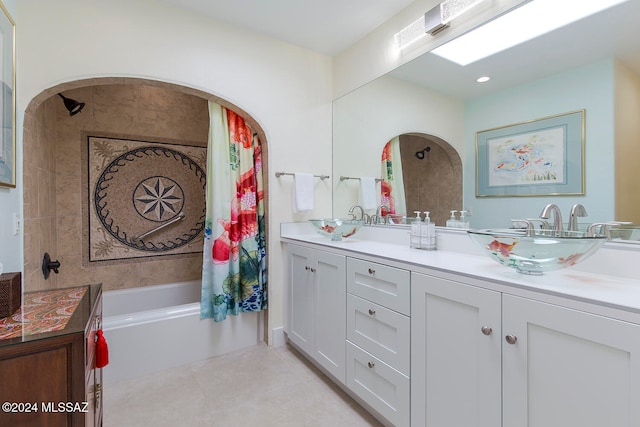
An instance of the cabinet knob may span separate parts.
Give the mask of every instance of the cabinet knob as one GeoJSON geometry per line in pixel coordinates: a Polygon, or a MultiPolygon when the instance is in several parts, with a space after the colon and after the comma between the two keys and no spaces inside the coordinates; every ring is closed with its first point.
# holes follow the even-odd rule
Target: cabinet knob
{"type": "Polygon", "coordinates": [[[310,268],[310,271],[313,273],[317,272],[316,271],[316,269],[314,268],[310,268]]]}
{"type": "Polygon", "coordinates": [[[373,309],[369,309],[368,311],[369,315],[373,316],[374,314],[375,316],[376,311],[373,309]]]}
{"type": "Polygon", "coordinates": [[[492,328],[487,326],[483,326],[481,329],[481,332],[485,335],[491,335],[492,331],[492,328]]]}
{"type": "Polygon", "coordinates": [[[305,270],[308,271],[310,270],[310,267],[309,266],[305,266],[305,270]]]}
{"type": "Polygon", "coordinates": [[[370,268],[369,267],[368,272],[370,275],[374,275],[375,273],[375,269],[370,268]]]}
{"type": "Polygon", "coordinates": [[[513,335],[506,335],[505,338],[506,342],[513,345],[514,343],[515,345],[517,341],[517,337],[513,335]]]}
{"type": "Polygon", "coordinates": [[[375,364],[376,363],[370,362],[369,361],[367,365],[370,369],[374,368],[375,364]]]}

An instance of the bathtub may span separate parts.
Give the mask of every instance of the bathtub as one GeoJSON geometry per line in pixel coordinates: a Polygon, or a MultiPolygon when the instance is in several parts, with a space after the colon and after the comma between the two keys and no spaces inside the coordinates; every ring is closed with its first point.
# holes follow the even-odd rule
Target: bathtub
{"type": "Polygon", "coordinates": [[[228,316],[225,321],[216,323],[211,319],[200,319],[200,297],[201,281],[192,281],[121,290],[103,292],[103,331],[109,347],[109,364],[103,371],[103,383],[108,384],[130,379],[253,346],[263,340],[263,313],[242,313],[237,316],[228,316]]]}

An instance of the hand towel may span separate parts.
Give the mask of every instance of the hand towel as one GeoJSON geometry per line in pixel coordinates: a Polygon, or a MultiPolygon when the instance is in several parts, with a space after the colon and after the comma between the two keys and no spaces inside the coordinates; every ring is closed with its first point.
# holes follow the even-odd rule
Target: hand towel
{"type": "Polygon", "coordinates": [[[376,202],[377,201],[376,194],[376,185],[375,178],[369,177],[360,177],[359,205],[365,210],[374,209],[377,207],[376,202]]]}
{"type": "Polygon", "coordinates": [[[304,212],[313,210],[314,204],[313,181],[313,175],[308,173],[294,173],[293,209],[294,213],[304,212]]]}

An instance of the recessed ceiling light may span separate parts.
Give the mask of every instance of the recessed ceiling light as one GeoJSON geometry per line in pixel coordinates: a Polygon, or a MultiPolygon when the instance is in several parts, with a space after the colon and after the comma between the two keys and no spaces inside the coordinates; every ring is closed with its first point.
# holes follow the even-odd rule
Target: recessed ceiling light
{"type": "Polygon", "coordinates": [[[541,35],[628,0],[598,0],[578,1],[534,0],[480,27],[433,50],[432,52],[462,66],[466,65],[541,35]]]}
{"type": "Polygon", "coordinates": [[[481,76],[483,77],[479,77],[476,81],[479,83],[483,83],[488,82],[491,78],[487,76],[481,76]]]}

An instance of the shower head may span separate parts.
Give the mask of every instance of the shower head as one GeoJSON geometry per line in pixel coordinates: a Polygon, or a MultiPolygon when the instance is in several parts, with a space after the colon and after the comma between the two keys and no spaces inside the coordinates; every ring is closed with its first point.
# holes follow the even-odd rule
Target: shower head
{"type": "Polygon", "coordinates": [[[85,103],[77,101],[73,99],[67,98],[60,93],[58,94],[63,100],[63,102],[66,108],[69,112],[71,117],[72,116],[78,113],[84,108],[85,104],[85,103]]]}

